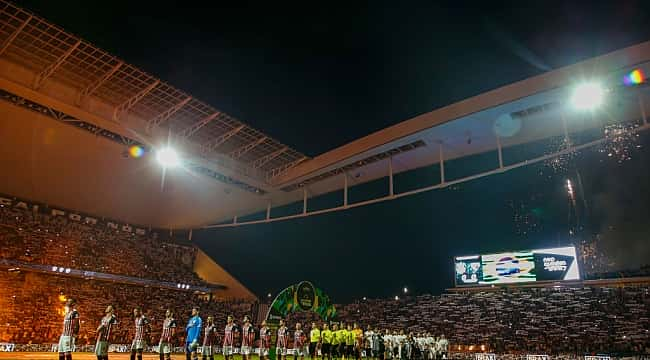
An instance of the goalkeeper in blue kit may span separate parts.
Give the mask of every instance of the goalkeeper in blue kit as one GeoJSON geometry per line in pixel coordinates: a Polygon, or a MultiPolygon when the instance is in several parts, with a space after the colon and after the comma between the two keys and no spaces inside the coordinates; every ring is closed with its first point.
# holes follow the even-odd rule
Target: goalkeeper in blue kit
{"type": "Polygon", "coordinates": [[[185,346],[186,358],[188,360],[194,359],[198,359],[198,354],[197,349],[199,345],[199,339],[201,331],[202,324],[202,320],[199,316],[199,310],[197,306],[192,309],[192,317],[190,318],[186,327],[186,342],[185,346]]]}

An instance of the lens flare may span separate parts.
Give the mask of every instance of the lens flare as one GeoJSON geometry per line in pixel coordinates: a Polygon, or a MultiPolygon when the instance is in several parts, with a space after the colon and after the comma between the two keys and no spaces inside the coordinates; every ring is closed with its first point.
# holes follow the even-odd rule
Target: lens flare
{"type": "Polygon", "coordinates": [[[167,147],[157,151],[156,157],[158,161],[163,167],[170,168],[174,167],[180,164],[180,160],[175,150],[171,148],[167,147]]]}
{"type": "Polygon", "coordinates": [[[144,148],[138,145],[134,145],[130,147],[128,151],[130,156],[134,158],[139,158],[144,155],[144,148]]]}
{"type": "Polygon", "coordinates": [[[646,81],[646,77],[645,75],[641,69],[636,69],[625,75],[623,80],[624,84],[628,86],[637,85],[642,83],[646,81]]]}
{"type": "Polygon", "coordinates": [[[603,103],[605,95],[605,91],[601,85],[597,82],[588,82],[577,85],[574,89],[570,99],[571,104],[578,110],[593,110],[599,107],[603,103]]]}

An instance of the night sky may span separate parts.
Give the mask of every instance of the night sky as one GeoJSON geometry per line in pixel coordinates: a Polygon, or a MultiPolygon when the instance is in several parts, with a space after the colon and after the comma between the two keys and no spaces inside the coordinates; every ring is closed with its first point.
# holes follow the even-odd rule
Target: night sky
{"type": "MultiPolygon", "coordinates": [[[[303,2],[299,4],[271,2],[59,1],[16,1],[45,18],[307,154],[313,156],[416,115],[527,77],[650,39],[650,2],[642,1],[437,2],[303,2]]],[[[437,191],[337,213],[265,225],[196,233],[199,245],[260,296],[307,278],[330,294],[336,303],[364,297],[395,296],[405,284],[415,293],[438,293],[453,284],[451,258],[455,255],[568,244],[569,208],[565,186],[566,178],[582,179],[581,237],[599,237],[618,268],[637,266],[650,256],[647,245],[650,179],[645,137],[630,141],[632,159],[620,162],[597,149],[579,155],[560,171],[543,164],[437,191]]],[[[399,178],[397,187],[429,182],[430,172],[399,178]]],[[[386,188],[380,180],[351,195],[360,197],[386,188]]],[[[479,166],[489,159],[479,156],[457,166],[479,166]]]]}

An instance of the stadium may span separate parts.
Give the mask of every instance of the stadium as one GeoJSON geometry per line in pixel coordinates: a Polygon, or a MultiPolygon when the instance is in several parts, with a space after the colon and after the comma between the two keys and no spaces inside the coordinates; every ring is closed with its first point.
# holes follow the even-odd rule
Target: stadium
{"type": "MultiPolygon", "coordinates": [[[[542,66],[529,50],[522,55],[539,70],[533,75],[481,89],[436,108],[426,103],[427,112],[379,124],[369,121],[305,125],[292,140],[277,136],[294,131],[272,119],[259,131],[253,120],[240,120],[234,94],[202,100],[210,92],[186,86],[206,75],[195,75],[182,89],[130,58],[128,51],[97,46],[112,29],[89,30],[88,41],[47,18],[48,5],[25,6],[0,0],[0,242],[0,359],[370,359],[375,360],[494,359],[516,360],[646,358],[650,355],[650,248],[648,241],[650,92],[645,74],[650,74],[650,41],[628,44],[559,66],[542,66]],[[300,142],[326,145],[327,150],[302,152],[300,142]],[[343,134],[347,128],[362,128],[363,136],[343,134]],[[328,136],[342,133],[336,142],[328,136]],[[303,135],[311,126],[314,136],[303,135]]],[[[296,100],[275,108],[322,109],[296,100]]],[[[184,59],[179,56],[172,61],[180,68],[184,59]]],[[[498,64],[480,64],[497,72],[498,64]]],[[[399,93],[396,83],[385,91],[399,93]]]]}

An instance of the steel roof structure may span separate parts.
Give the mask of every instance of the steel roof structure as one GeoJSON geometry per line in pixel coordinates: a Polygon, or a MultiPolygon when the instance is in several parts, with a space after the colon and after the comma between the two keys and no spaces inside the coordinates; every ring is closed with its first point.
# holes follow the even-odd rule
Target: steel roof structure
{"type": "Polygon", "coordinates": [[[241,216],[266,211],[266,217],[255,222],[267,222],[342,210],[379,201],[386,201],[513,169],[602,143],[606,139],[598,138],[580,142],[576,135],[616,122],[636,124],[635,132],[650,129],[646,115],[650,98],[648,86],[624,87],[620,80],[630,69],[639,68],[650,74],[650,42],[643,43],[507,85],[409,119],[320,155],[311,158],[178,89],[5,0],[0,0],[0,101],[0,167],[12,176],[0,176],[0,192],[143,225],[171,228],[193,228],[231,221],[217,226],[239,226],[241,216]],[[570,110],[566,101],[574,84],[591,77],[601,80],[615,100],[589,116],[570,110]],[[144,158],[129,162],[116,155],[135,143],[151,149],[170,141],[184,156],[184,171],[164,171],[156,164],[144,158]],[[437,165],[440,182],[400,193],[394,187],[393,175],[437,165]],[[508,149],[559,136],[571,141],[569,147],[523,160],[509,154],[508,149]],[[456,175],[444,170],[447,161],[493,152],[493,160],[482,173],[456,175]],[[383,178],[388,179],[385,196],[355,203],[348,199],[348,188],[383,178]],[[341,204],[335,208],[312,210],[307,202],[316,196],[342,191],[341,204]],[[274,218],[273,210],[280,205],[303,202],[302,213],[274,218]],[[515,134],[499,135],[499,119],[510,119],[521,125],[515,134]]]}
{"type": "Polygon", "coordinates": [[[0,55],[11,61],[37,73],[33,86],[36,91],[42,88],[48,80],[55,80],[68,85],[78,91],[76,104],[82,104],[91,96],[115,108],[111,119],[117,123],[127,116],[134,116],[145,122],[146,133],[151,134],[160,129],[167,130],[180,139],[198,145],[202,155],[209,157],[214,153],[222,154],[264,174],[264,179],[272,179],[302,161],[307,160],[306,156],[231,116],[140,69],[69,33],[57,26],[6,1],[0,1],[0,55]]]}

